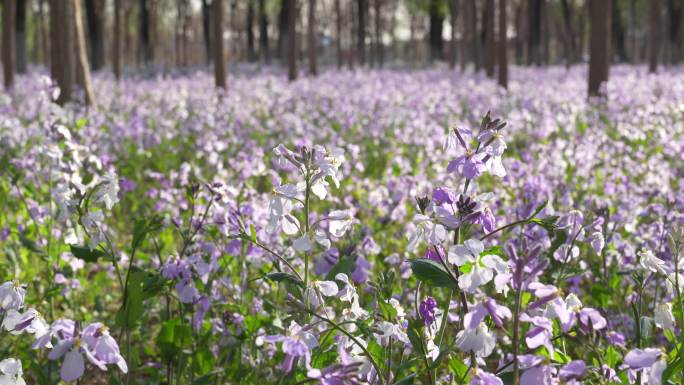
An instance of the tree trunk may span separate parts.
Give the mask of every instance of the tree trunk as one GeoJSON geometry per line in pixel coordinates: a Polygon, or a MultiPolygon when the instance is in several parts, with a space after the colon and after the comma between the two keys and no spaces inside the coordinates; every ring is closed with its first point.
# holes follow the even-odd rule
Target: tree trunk
{"type": "Polygon", "coordinates": [[[150,11],[148,1],[150,0],[140,0],[139,4],[140,6],[140,51],[142,63],[146,65],[150,63],[153,58],[151,42],[150,35],[150,11]]]}
{"type": "Polygon", "coordinates": [[[430,0],[429,9],[429,36],[430,58],[431,61],[440,60],[442,59],[443,47],[443,33],[444,15],[441,13],[439,0],[430,0]]]}
{"type": "Polygon", "coordinates": [[[341,11],[340,0],[335,0],[334,7],[335,5],[335,13],[336,17],[335,21],[336,35],[336,56],[338,69],[342,68],[343,64],[342,49],[342,16],[341,11]]]}
{"type": "Polygon", "coordinates": [[[281,8],[279,13],[278,22],[279,35],[278,40],[278,56],[282,62],[287,58],[288,52],[287,45],[289,40],[288,35],[289,28],[288,23],[289,18],[288,14],[289,10],[289,5],[290,1],[296,1],[294,0],[282,0],[281,8]]]}
{"type": "Polygon", "coordinates": [[[449,53],[449,68],[454,70],[455,66],[457,57],[456,56],[458,50],[457,45],[456,32],[458,24],[457,22],[458,10],[458,0],[449,0],[448,6],[449,10],[449,14],[451,26],[450,46],[449,53]]]}
{"type": "Polygon", "coordinates": [[[257,60],[256,47],[255,41],[254,26],[254,21],[255,15],[254,6],[252,2],[248,2],[247,7],[247,20],[246,24],[247,46],[247,55],[248,61],[253,62],[257,60]]]}
{"type": "Polygon", "coordinates": [[[543,0],[528,0],[528,27],[527,36],[528,40],[527,55],[527,64],[533,64],[537,65],[541,64],[541,39],[542,17],[542,4],[543,0]]]}
{"type": "Polygon", "coordinates": [[[206,56],[206,60],[208,64],[212,61],[211,41],[210,20],[210,16],[209,5],[207,0],[202,0],[201,2],[202,24],[202,28],[205,51],[206,56]]]}
{"type": "Polygon", "coordinates": [[[499,0],[499,48],[497,56],[498,60],[498,84],[504,88],[507,88],[508,84],[508,71],[507,48],[507,0],[499,0]]]}
{"type": "Polygon", "coordinates": [[[590,21],[590,56],[589,69],[588,90],[590,96],[599,96],[603,90],[601,88],[603,83],[607,82],[609,70],[610,35],[609,31],[610,21],[610,0],[589,1],[590,21]]]}
{"type": "Polygon", "coordinates": [[[316,76],[318,74],[317,51],[317,41],[316,18],[316,0],[308,0],[308,35],[307,33],[308,40],[307,47],[309,63],[309,72],[312,76],[316,76]]]}
{"type": "Polygon", "coordinates": [[[475,73],[479,71],[481,66],[479,51],[479,44],[477,16],[477,9],[476,0],[470,0],[468,9],[468,18],[470,27],[468,28],[469,32],[470,50],[471,54],[471,58],[474,64],[475,73]]]}
{"type": "Polygon", "coordinates": [[[258,6],[259,20],[259,28],[260,50],[261,57],[264,62],[268,64],[270,63],[269,38],[268,35],[268,19],[265,4],[265,0],[259,0],[258,6]]]}
{"type": "Polygon", "coordinates": [[[104,6],[104,1],[98,0],[85,0],[86,17],[88,32],[88,40],[90,51],[90,64],[93,70],[99,70],[104,64],[104,45],[103,41],[104,37],[104,22],[103,18],[104,6]]]}
{"type": "Polygon", "coordinates": [[[494,78],[496,61],[497,61],[496,43],[494,33],[495,35],[495,30],[494,26],[495,20],[494,14],[495,16],[494,0],[486,0],[483,22],[483,31],[485,36],[484,40],[485,46],[485,51],[484,62],[486,75],[490,78],[494,78]]]}
{"type": "Polygon", "coordinates": [[[573,25],[573,14],[571,6],[567,0],[561,0],[561,10],[564,22],[564,41],[566,61],[566,65],[568,66],[575,63],[580,60],[577,54],[577,47],[573,25]]]}
{"type": "Polygon", "coordinates": [[[75,42],[77,65],[77,74],[80,84],[83,88],[85,95],[85,101],[87,106],[91,107],[95,106],[96,102],[91,80],[86,47],[85,33],[82,20],[81,9],[81,0],[73,0],[73,12],[75,31],[75,42]]]}
{"type": "Polygon", "coordinates": [[[381,69],[384,65],[384,44],[382,40],[382,14],[381,10],[382,6],[382,0],[374,0],[375,26],[375,32],[376,50],[376,54],[378,65],[381,69]]]}
{"type": "Polygon", "coordinates": [[[15,35],[16,31],[14,23],[16,15],[16,0],[4,0],[2,7],[2,16],[3,20],[2,31],[2,56],[4,80],[4,85],[6,89],[10,89],[13,86],[16,67],[16,39],[15,35]]]}
{"type": "Polygon", "coordinates": [[[213,51],[215,79],[215,85],[219,88],[226,89],[226,82],[224,49],[223,32],[223,0],[213,0],[212,4],[213,18],[213,43],[214,41],[213,51]]]}
{"type": "Polygon", "coordinates": [[[37,34],[40,38],[39,51],[40,53],[38,62],[48,64],[50,60],[49,48],[48,39],[47,29],[45,25],[44,14],[44,4],[45,0],[38,0],[38,28],[39,30],[37,34]]]}
{"type": "Polygon", "coordinates": [[[668,43],[670,54],[670,64],[675,64],[681,60],[684,49],[682,39],[682,30],[683,4],[681,0],[667,0],[667,15],[669,16],[667,21],[668,37],[668,43]]]}
{"type": "Polygon", "coordinates": [[[27,52],[26,37],[27,39],[26,30],[26,0],[16,0],[16,47],[16,69],[18,73],[25,73],[27,70],[27,52]]]}
{"type": "Polygon", "coordinates": [[[114,23],[113,50],[112,54],[114,75],[117,81],[121,78],[121,74],[123,65],[123,38],[122,15],[122,0],[114,0],[114,23]]]}
{"type": "Polygon", "coordinates": [[[661,33],[662,29],[661,20],[661,13],[662,5],[661,0],[650,0],[648,37],[649,41],[648,47],[649,49],[648,56],[649,54],[649,73],[657,73],[658,61],[660,55],[661,41],[661,33]]]}
{"type": "Polygon", "coordinates": [[[288,77],[289,81],[294,81],[297,77],[297,56],[296,33],[297,11],[297,4],[296,0],[287,0],[287,21],[288,31],[287,36],[288,40],[287,45],[288,73],[288,77]]]}
{"type": "Polygon", "coordinates": [[[611,11],[611,20],[612,38],[614,43],[615,49],[617,56],[619,62],[627,62],[628,60],[625,43],[625,35],[621,9],[619,6],[619,1],[616,0],[611,3],[612,8],[611,11]]]}
{"type": "Polygon", "coordinates": [[[366,4],[367,0],[357,0],[358,13],[357,16],[358,23],[357,30],[357,53],[360,65],[363,66],[366,64],[366,22],[366,4]]]}
{"type": "Polygon", "coordinates": [[[51,4],[51,21],[53,22],[51,32],[54,37],[52,53],[56,66],[57,74],[53,74],[57,80],[60,92],[57,102],[61,105],[65,104],[71,100],[75,74],[74,57],[74,33],[75,29],[74,24],[75,19],[73,5],[72,1],[62,0],[53,0],[51,4]]]}

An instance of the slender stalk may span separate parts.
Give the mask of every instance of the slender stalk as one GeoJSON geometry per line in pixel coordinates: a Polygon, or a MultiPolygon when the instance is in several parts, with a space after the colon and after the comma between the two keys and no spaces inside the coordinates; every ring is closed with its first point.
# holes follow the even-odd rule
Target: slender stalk
{"type": "Polygon", "coordinates": [[[515,305],[513,317],[514,318],[513,341],[512,340],[513,346],[513,385],[519,385],[520,381],[519,364],[518,360],[519,352],[519,346],[520,313],[522,294],[522,287],[518,287],[516,291],[515,305]]]}

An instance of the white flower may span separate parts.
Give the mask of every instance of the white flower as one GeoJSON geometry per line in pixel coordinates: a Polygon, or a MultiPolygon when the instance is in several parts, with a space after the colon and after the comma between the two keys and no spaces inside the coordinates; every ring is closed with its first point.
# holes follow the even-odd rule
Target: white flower
{"type": "Polygon", "coordinates": [[[347,231],[351,228],[354,218],[352,212],[349,210],[335,210],[328,213],[329,230],[332,235],[338,238],[342,237],[346,231],[347,231]]]}
{"type": "Polygon", "coordinates": [[[9,358],[4,360],[0,361],[0,385],[25,385],[26,383],[22,377],[23,373],[21,361],[13,358],[9,358]]]}
{"type": "Polygon", "coordinates": [[[103,212],[98,210],[99,211],[91,211],[87,213],[81,217],[81,222],[83,226],[87,231],[90,237],[89,241],[89,245],[90,249],[96,248],[99,243],[104,240],[104,235],[102,232],[101,228],[104,221],[104,216],[103,212]]]}
{"type": "Polygon", "coordinates": [[[274,195],[271,199],[269,209],[270,216],[269,223],[266,230],[271,233],[275,232],[279,226],[288,235],[294,235],[300,230],[299,221],[290,213],[294,208],[294,202],[288,198],[277,195],[274,195]]]}
{"type": "Polygon", "coordinates": [[[494,137],[492,141],[484,150],[484,151],[489,157],[485,163],[485,165],[490,174],[503,178],[507,174],[502,162],[502,157],[503,153],[507,147],[505,142],[503,140],[501,135],[498,132],[494,137]]]}
{"type": "Polygon", "coordinates": [[[461,330],[457,335],[456,343],[460,350],[467,352],[473,352],[481,357],[486,357],[491,354],[496,344],[496,338],[494,333],[490,332],[484,323],[480,323],[476,328],[461,330]]]}
{"type": "Polygon", "coordinates": [[[344,283],[345,285],[343,289],[338,292],[341,301],[350,303],[350,308],[343,310],[343,316],[347,317],[353,320],[356,319],[364,319],[368,316],[368,312],[359,305],[359,297],[356,291],[346,274],[338,273],[335,278],[335,279],[344,283]]]}
{"type": "Polygon", "coordinates": [[[4,310],[6,311],[12,309],[16,310],[21,308],[23,306],[26,293],[26,291],[23,286],[16,282],[12,281],[8,281],[0,285],[0,310],[4,310]]]}
{"type": "Polygon", "coordinates": [[[293,242],[293,248],[298,251],[300,252],[304,252],[309,251],[312,247],[312,243],[308,236],[304,235],[303,236],[297,239],[293,242]]]}
{"type": "Polygon", "coordinates": [[[402,329],[399,325],[386,321],[382,321],[376,324],[378,330],[382,333],[374,333],[377,341],[381,346],[387,346],[390,338],[400,341],[406,344],[411,343],[407,335],[402,329]]]}
{"type": "Polygon", "coordinates": [[[499,274],[506,273],[508,269],[507,263],[497,255],[489,255],[479,256],[484,250],[484,244],[479,239],[470,239],[465,241],[463,245],[455,245],[451,247],[448,252],[448,262],[459,266],[470,265],[470,271],[464,274],[459,277],[459,287],[464,290],[471,292],[475,291],[479,287],[491,281],[496,271],[499,274]]]}
{"type": "Polygon", "coordinates": [[[430,245],[437,245],[446,240],[447,236],[446,228],[440,224],[434,222],[427,216],[420,214],[414,215],[413,223],[416,227],[414,232],[409,236],[409,243],[407,247],[408,251],[414,251],[421,240],[430,245]]]}
{"type": "Polygon", "coordinates": [[[653,272],[658,272],[666,275],[665,265],[665,261],[662,260],[656,257],[651,250],[645,249],[638,254],[640,258],[640,263],[642,267],[646,270],[653,272]]]}
{"type": "Polygon", "coordinates": [[[674,331],[675,325],[675,319],[672,312],[672,303],[662,303],[655,307],[654,317],[655,325],[663,329],[674,331]]]}
{"type": "Polygon", "coordinates": [[[119,190],[119,186],[118,177],[115,172],[109,172],[102,178],[103,180],[97,189],[94,195],[95,199],[95,202],[100,202],[104,203],[106,208],[110,211],[113,205],[119,201],[118,194],[119,190]]]}
{"type": "Polygon", "coordinates": [[[336,296],[339,290],[337,284],[333,281],[314,281],[312,287],[308,287],[305,291],[305,294],[307,302],[312,308],[317,308],[322,305],[320,297],[321,295],[327,297],[336,296]]]}

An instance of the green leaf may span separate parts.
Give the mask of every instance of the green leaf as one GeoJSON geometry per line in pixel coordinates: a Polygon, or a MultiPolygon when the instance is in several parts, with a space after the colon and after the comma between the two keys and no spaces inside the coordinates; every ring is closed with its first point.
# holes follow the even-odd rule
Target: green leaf
{"type": "Polygon", "coordinates": [[[680,343],[680,347],[678,355],[673,361],[668,363],[667,368],[663,371],[662,378],[662,383],[666,385],[671,377],[675,374],[684,372],[684,351],[680,343]]]}
{"type": "Polygon", "coordinates": [[[80,259],[86,262],[94,263],[100,258],[107,259],[107,254],[102,251],[98,249],[94,249],[92,250],[87,247],[72,245],[70,245],[70,250],[73,255],[78,259],[80,259]]]}
{"type": "Polygon", "coordinates": [[[282,272],[278,272],[274,273],[270,273],[265,276],[269,280],[277,282],[285,282],[292,283],[303,288],[305,287],[304,283],[300,279],[293,275],[288,273],[282,272]]]}
{"type": "Polygon", "coordinates": [[[482,255],[496,255],[502,257],[504,256],[504,251],[502,246],[500,245],[495,245],[484,249],[482,255]]]}
{"type": "Polygon", "coordinates": [[[464,377],[468,371],[468,366],[464,363],[457,357],[453,357],[449,362],[449,367],[450,371],[454,374],[456,379],[460,379],[464,377]]]}
{"type": "Polygon", "coordinates": [[[412,270],[417,279],[430,287],[442,287],[456,289],[457,285],[442,265],[434,261],[426,259],[415,259],[410,261],[412,270]]]}
{"type": "Polygon", "coordinates": [[[253,224],[250,224],[250,233],[251,239],[253,243],[257,243],[257,235],[255,227],[253,224]]]}
{"type": "Polygon", "coordinates": [[[416,376],[416,373],[413,373],[394,383],[394,385],[409,385],[413,384],[414,380],[416,376]]]}
{"type": "Polygon", "coordinates": [[[556,223],[560,216],[548,216],[544,218],[532,218],[527,222],[536,224],[544,228],[549,234],[553,234],[557,228],[556,223]]]}
{"type": "Polygon", "coordinates": [[[42,255],[46,255],[45,251],[40,248],[36,242],[28,238],[22,234],[20,234],[19,237],[21,243],[24,247],[33,252],[42,255]]]}
{"type": "Polygon", "coordinates": [[[117,313],[116,318],[116,324],[121,327],[126,328],[130,328],[140,322],[144,313],[143,281],[148,277],[146,272],[138,270],[129,274],[130,276],[124,302],[117,313]]]}
{"type": "Polygon", "coordinates": [[[535,217],[547,206],[548,202],[548,200],[545,200],[544,202],[536,207],[535,210],[532,215],[529,216],[531,217],[535,217]]]}

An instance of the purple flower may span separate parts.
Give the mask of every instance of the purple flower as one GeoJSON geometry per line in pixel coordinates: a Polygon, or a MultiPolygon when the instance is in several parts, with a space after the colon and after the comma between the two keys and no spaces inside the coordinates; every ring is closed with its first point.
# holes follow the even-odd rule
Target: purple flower
{"type": "Polygon", "coordinates": [[[525,313],[523,313],[520,318],[523,322],[529,322],[533,324],[528,331],[526,335],[526,342],[529,348],[534,349],[540,346],[544,345],[550,354],[553,354],[554,350],[551,342],[551,338],[553,329],[553,322],[547,318],[539,316],[531,317],[525,313]]]}
{"type": "Polygon", "coordinates": [[[607,326],[607,322],[605,318],[600,314],[598,310],[591,308],[584,308],[580,310],[579,317],[580,324],[587,330],[593,329],[594,330],[601,330],[607,326]]]}
{"type": "Polygon", "coordinates": [[[576,360],[567,364],[561,368],[559,372],[559,376],[562,381],[568,381],[574,379],[579,379],[585,375],[586,369],[586,365],[584,361],[580,360],[576,360]]]}
{"type": "Polygon", "coordinates": [[[551,367],[547,365],[541,365],[529,368],[525,370],[520,379],[520,385],[554,385],[553,373],[551,367]]]}
{"type": "Polygon", "coordinates": [[[606,337],[609,343],[613,345],[620,346],[624,346],[626,341],[625,337],[621,333],[613,331],[609,331],[611,332],[608,332],[606,337]]]}
{"type": "Polygon", "coordinates": [[[310,332],[305,329],[294,321],[292,321],[289,327],[287,336],[283,335],[276,335],[266,336],[265,340],[270,343],[282,342],[281,349],[285,354],[285,358],[280,367],[286,374],[292,370],[295,358],[303,356],[306,367],[310,370],[311,349],[315,348],[318,344],[316,337],[310,332]]]}
{"type": "Polygon", "coordinates": [[[469,385],[503,385],[503,381],[495,375],[478,369],[474,373],[470,380],[469,385]]]}
{"type": "Polygon", "coordinates": [[[64,323],[52,324],[59,341],[47,356],[51,361],[64,357],[60,371],[60,375],[63,381],[68,382],[75,381],[83,375],[85,368],[83,354],[94,365],[102,370],[106,370],[106,364],[116,364],[122,372],[126,373],[128,369],[123,357],[120,355],[118,345],[101,323],[89,324],[80,334],[77,329],[77,324],[69,320],[64,320],[64,323]],[[68,326],[73,326],[69,331],[68,326]]]}
{"type": "Polygon", "coordinates": [[[484,153],[468,153],[449,162],[447,168],[447,172],[451,173],[458,171],[468,179],[473,179],[478,177],[484,173],[487,169],[485,162],[485,157],[488,155],[484,153]]]}
{"type": "Polygon", "coordinates": [[[434,190],[432,197],[433,204],[438,206],[445,203],[449,204],[453,204],[457,199],[456,194],[451,190],[445,187],[439,187],[434,190]]]}
{"type": "Polygon", "coordinates": [[[312,369],[307,372],[307,377],[319,380],[319,385],[344,385],[342,384],[357,385],[361,382],[357,380],[360,368],[363,363],[361,362],[354,362],[347,364],[334,364],[323,369],[324,370],[312,369]]]}
{"type": "Polygon", "coordinates": [[[435,320],[435,311],[437,307],[437,302],[433,297],[427,296],[421,303],[419,307],[419,311],[420,315],[424,320],[426,326],[430,326],[435,320]]]}
{"type": "Polygon", "coordinates": [[[488,298],[483,302],[478,304],[467,313],[464,318],[464,324],[466,328],[472,329],[478,326],[483,320],[486,315],[490,315],[496,326],[501,327],[503,326],[503,318],[512,318],[512,313],[507,307],[500,305],[492,298],[488,298]]]}
{"type": "Polygon", "coordinates": [[[654,348],[647,348],[645,349],[634,349],[627,353],[627,354],[624,358],[624,363],[632,369],[640,369],[650,367],[659,359],[662,354],[661,350],[654,348]]]}

